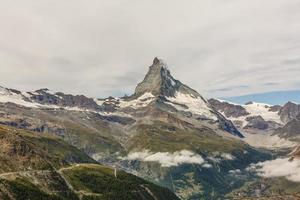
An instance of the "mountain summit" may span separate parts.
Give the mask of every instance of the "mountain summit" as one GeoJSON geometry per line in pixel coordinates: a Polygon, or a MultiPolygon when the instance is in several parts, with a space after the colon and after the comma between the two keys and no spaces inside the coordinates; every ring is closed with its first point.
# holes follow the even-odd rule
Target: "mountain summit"
{"type": "Polygon", "coordinates": [[[149,92],[153,94],[151,95],[158,96],[174,97],[176,92],[181,92],[185,94],[190,94],[196,97],[201,97],[197,92],[187,86],[183,84],[179,81],[173,78],[165,62],[164,62],[156,57],[155,57],[153,61],[153,63],[149,68],[148,72],[142,82],[138,84],[135,90],[135,96],[140,96],[145,93],[149,92]]]}
{"type": "Polygon", "coordinates": [[[152,112],[156,115],[155,119],[158,120],[157,111],[166,113],[195,126],[196,127],[207,127],[217,125],[216,130],[225,131],[239,137],[243,137],[241,133],[237,130],[231,122],[227,120],[217,111],[211,106],[209,102],[196,91],[174,78],[171,74],[166,63],[156,57],[155,57],[145,77],[142,82],[138,84],[133,95],[129,100],[121,100],[121,110],[124,108],[123,105],[129,106],[137,112],[133,112],[145,116],[150,116],[152,112]]]}

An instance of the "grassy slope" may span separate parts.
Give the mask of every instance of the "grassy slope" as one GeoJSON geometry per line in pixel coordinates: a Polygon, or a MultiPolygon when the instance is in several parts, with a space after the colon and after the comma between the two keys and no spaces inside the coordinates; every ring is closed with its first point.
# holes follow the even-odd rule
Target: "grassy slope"
{"type": "Polygon", "coordinates": [[[45,124],[52,125],[53,127],[44,129],[43,131],[53,134],[57,134],[70,144],[75,145],[78,149],[83,150],[90,155],[91,154],[101,152],[113,153],[119,151],[117,152],[122,152],[123,150],[122,146],[115,140],[110,131],[109,124],[103,120],[100,116],[95,113],[82,112],[72,111],[58,110],[38,109],[29,109],[21,107],[17,107],[12,105],[2,106],[0,104],[0,110],[11,115],[20,119],[29,121],[29,123],[37,127],[41,127],[45,124]],[[56,127],[60,128],[62,132],[58,132],[55,128],[56,127]]]}
{"type": "Polygon", "coordinates": [[[95,199],[116,199],[120,200],[135,199],[139,200],[142,199],[164,199],[168,200],[174,199],[178,199],[175,195],[168,190],[157,186],[133,175],[131,175],[122,171],[117,171],[117,178],[115,178],[113,169],[99,165],[82,165],[69,168],[63,170],[62,172],[73,186],[75,190],[79,191],[83,191],[83,194],[92,194],[90,195],[85,195],[87,200],[89,196],[94,196],[95,199]],[[152,191],[148,192],[147,190],[152,191]],[[94,194],[98,195],[91,195],[94,194]]]}
{"type": "Polygon", "coordinates": [[[0,142],[2,147],[0,151],[0,159],[1,163],[0,167],[0,171],[15,171],[31,169],[49,169],[53,167],[58,168],[75,162],[88,163],[95,163],[95,161],[82,152],[57,137],[47,134],[36,133],[32,132],[5,126],[0,125],[0,142]]]}
{"type": "Polygon", "coordinates": [[[158,199],[178,199],[175,195],[168,190],[155,185],[135,176],[119,171],[117,180],[114,176],[112,169],[99,165],[85,154],[57,137],[43,133],[36,133],[0,125],[0,141],[1,145],[0,154],[0,199],[16,200],[21,199],[42,200],[63,200],[72,199],[76,200],[79,196],[83,195],[85,199],[153,199],[152,194],[158,199]],[[73,164],[75,163],[90,163],[88,164],[73,164]],[[71,182],[66,182],[64,176],[71,182]],[[89,192],[95,193],[90,196],[89,192]],[[149,188],[145,190],[144,186],[149,188]],[[150,193],[146,190],[150,189],[150,193]]]}
{"type": "Polygon", "coordinates": [[[230,152],[239,150],[243,150],[245,148],[245,144],[237,140],[222,137],[215,134],[210,130],[205,128],[201,129],[181,129],[174,127],[162,122],[157,121],[153,124],[141,124],[136,127],[137,134],[133,137],[131,139],[129,143],[129,150],[137,150],[147,149],[151,150],[155,152],[161,151],[162,152],[170,152],[179,151],[184,149],[188,150],[192,150],[198,152],[230,152]]]}
{"type": "Polygon", "coordinates": [[[48,172],[50,173],[45,172],[31,177],[29,176],[22,176],[17,174],[13,177],[6,179],[0,179],[0,199],[8,199],[6,200],[14,199],[19,200],[19,199],[42,200],[40,199],[47,200],[65,200],[70,199],[75,200],[79,199],[77,195],[72,191],[68,187],[65,182],[60,175],[55,172],[48,172]]]}
{"type": "MultiPolygon", "coordinates": [[[[110,129],[108,123],[99,118],[98,114],[92,113],[72,111],[63,111],[65,110],[57,111],[50,110],[48,111],[36,111],[39,116],[45,121],[48,121],[52,123],[61,125],[65,128],[66,134],[64,137],[64,140],[82,150],[88,153],[95,153],[102,152],[113,153],[118,151],[122,152],[123,150],[120,144],[115,140],[110,132],[110,129]]],[[[36,116],[31,116],[34,118],[36,116]]]]}

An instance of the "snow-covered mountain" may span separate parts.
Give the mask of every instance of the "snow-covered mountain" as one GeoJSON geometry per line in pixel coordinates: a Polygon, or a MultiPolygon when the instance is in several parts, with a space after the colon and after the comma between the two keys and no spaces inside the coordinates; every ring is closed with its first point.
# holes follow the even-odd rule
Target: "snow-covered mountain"
{"type": "Polygon", "coordinates": [[[257,130],[265,133],[284,126],[287,119],[294,119],[294,105],[274,106],[250,102],[246,105],[239,105],[223,101],[212,99],[208,101],[196,91],[173,77],[165,62],[155,57],[145,77],[137,86],[132,95],[119,98],[111,97],[100,99],[91,98],[81,95],[72,95],[43,89],[31,92],[25,92],[0,87],[0,124],[12,126],[37,132],[57,135],[103,164],[114,166],[135,174],[170,189],[183,199],[222,199],[234,190],[240,188],[246,181],[253,181],[253,176],[245,169],[252,163],[262,162],[272,157],[268,151],[262,151],[256,147],[272,148],[276,147],[290,150],[295,146],[294,142],[283,139],[278,136],[263,137],[263,134],[255,135],[248,133],[257,130]],[[224,188],[224,184],[229,186],[224,188]]]}
{"type": "Polygon", "coordinates": [[[295,146],[300,138],[300,134],[299,130],[300,126],[299,119],[300,114],[299,109],[300,105],[295,104],[297,103],[288,102],[282,106],[278,105],[272,105],[261,103],[250,102],[243,105],[233,103],[221,100],[213,99],[208,100],[214,108],[224,115],[227,119],[232,121],[237,128],[242,132],[245,137],[245,141],[251,145],[256,147],[273,148],[286,148],[295,146]]]}
{"type": "Polygon", "coordinates": [[[214,99],[210,99],[209,101],[213,107],[221,113],[228,119],[232,121],[240,128],[250,128],[250,127],[264,130],[267,129],[275,129],[283,126],[293,119],[295,119],[300,112],[300,105],[296,104],[297,103],[288,102],[282,106],[278,105],[272,105],[261,103],[249,102],[244,105],[237,104],[221,100],[214,99]]]}
{"type": "Polygon", "coordinates": [[[239,137],[243,137],[241,133],[235,128],[233,124],[213,108],[208,101],[197,92],[174,78],[171,74],[166,64],[162,60],[155,58],[146,75],[143,81],[137,85],[134,94],[128,97],[118,98],[110,97],[106,99],[100,99],[96,100],[97,104],[103,107],[103,110],[113,112],[129,114],[136,117],[144,116],[145,117],[156,117],[152,114],[157,114],[158,111],[172,114],[191,124],[199,127],[206,123],[209,126],[218,126],[214,128],[223,130],[239,137]]]}
{"type": "Polygon", "coordinates": [[[42,89],[31,92],[26,92],[0,87],[0,103],[12,103],[17,105],[26,107],[31,108],[42,108],[57,109],[62,108],[60,109],[79,110],[101,110],[100,106],[91,98],[86,97],[83,95],[77,95],[65,94],[61,92],[54,92],[48,89],[42,89]]]}

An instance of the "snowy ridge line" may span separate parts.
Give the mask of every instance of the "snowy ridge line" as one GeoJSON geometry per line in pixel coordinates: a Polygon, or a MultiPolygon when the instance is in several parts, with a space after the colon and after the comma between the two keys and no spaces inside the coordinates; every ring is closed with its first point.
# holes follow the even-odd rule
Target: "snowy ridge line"
{"type": "Polygon", "coordinates": [[[280,118],[279,112],[277,111],[270,111],[271,107],[274,106],[269,104],[252,102],[249,104],[245,105],[241,104],[237,104],[222,100],[216,99],[219,101],[228,103],[232,105],[238,105],[244,108],[249,114],[244,116],[234,117],[226,117],[225,113],[221,111],[219,112],[229,120],[233,121],[237,120],[242,122],[242,127],[245,127],[248,123],[246,120],[246,118],[251,117],[260,116],[266,121],[271,121],[275,122],[279,124],[284,124],[280,118]]]}

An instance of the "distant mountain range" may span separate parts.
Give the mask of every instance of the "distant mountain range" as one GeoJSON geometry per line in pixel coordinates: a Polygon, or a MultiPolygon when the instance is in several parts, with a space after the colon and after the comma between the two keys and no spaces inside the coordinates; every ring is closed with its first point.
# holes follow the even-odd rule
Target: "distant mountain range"
{"type": "Polygon", "coordinates": [[[300,137],[300,105],[290,102],[282,106],[250,102],[244,105],[237,104],[215,99],[207,100],[196,91],[173,77],[166,64],[161,60],[155,57],[143,81],[137,85],[134,94],[120,98],[109,97],[104,99],[95,99],[80,95],[74,95],[43,89],[32,92],[26,92],[0,87],[0,123],[4,133],[13,138],[9,144],[6,137],[1,137],[0,142],[10,147],[17,141],[26,141],[32,150],[26,150],[28,146],[19,145],[21,153],[16,152],[16,159],[9,159],[11,150],[0,152],[1,163],[9,163],[1,169],[4,175],[0,175],[0,183],[5,185],[6,191],[0,189],[0,197],[6,195],[11,199],[17,199],[18,191],[24,191],[24,184],[43,195],[64,199],[74,198],[53,192],[50,186],[40,188],[40,183],[46,176],[33,173],[41,168],[35,166],[50,164],[45,169],[54,171],[49,179],[64,182],[64,190],[75,198],[108,199],[187,199],[218,199],[275,198],[279,196],[284,199],[296,199],[300,188],[300,180],[295,182],[294,175],[286,174],[271,177],[263,170],[275,161],[290,162],[297,168],[300,137]],[[118,190],[122,191],[126,190],[130,196],[108,196],[118,190]],[[114,177],[113,168],[123,171],[119,178],[114,177]],[[106,183],[99,181],[103,178],[114,183],[109,187],[104,187],[106,183]],[[95,177],[89,182],[81,182],[89,177],[95,177]],[[19,174],[12,178],[5,173],[19,174]],[[18,158],[24,158],[24,162],[21,166],[18,158]],[[94,187],[96,185],[101,186],[101,190],[94,187]],[[120,186],[126,182],[128,187],[120,186]]]}
{"type": "Polygon", "coordinates": [[[245,104],[245,103],[250,101],[261,102],[268,103],[266,104],[282,105],[289,101],[300,103],[300,90],[293,90],[277,91],[276,90],[275,84],[273,90],[275,90],[275,91],[269,92],[257,93],[246,95],[239,96],[227,97],[219,98],[224,100],[241,104],[245,104]]]}

